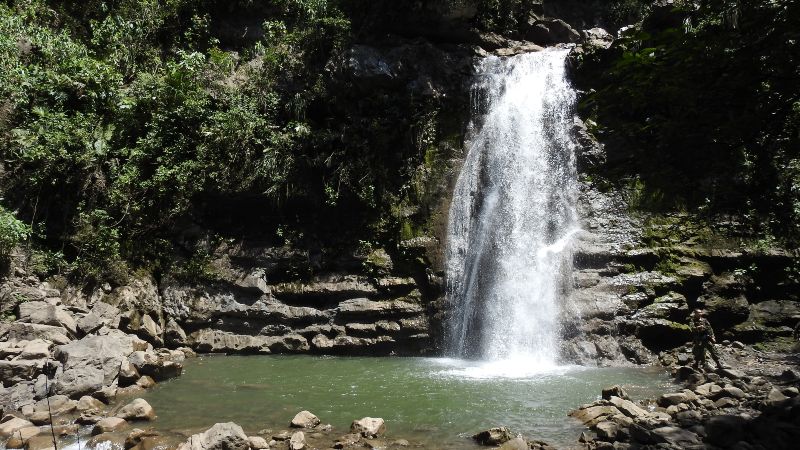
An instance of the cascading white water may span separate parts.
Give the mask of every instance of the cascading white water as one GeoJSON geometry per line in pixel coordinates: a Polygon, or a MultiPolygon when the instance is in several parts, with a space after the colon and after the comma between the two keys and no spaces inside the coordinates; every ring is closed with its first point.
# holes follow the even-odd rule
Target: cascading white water
{"type": "Polygon", "coordinates": [[[452,313],[448,326],[451,356],[510,361],[514,367],[524,366],[531,370],[553,367],[557,359],[558,320],[572,265],[570,240],[577,228],[574,144],[571,131],[575,94],[566,77],[565,50],[549,50],[506,58],[488,57],[480,64],[472,92],[473,120],[471,126],[471,143],[456,186],[449,214],[447,257],[447,294],[452,313]]]}

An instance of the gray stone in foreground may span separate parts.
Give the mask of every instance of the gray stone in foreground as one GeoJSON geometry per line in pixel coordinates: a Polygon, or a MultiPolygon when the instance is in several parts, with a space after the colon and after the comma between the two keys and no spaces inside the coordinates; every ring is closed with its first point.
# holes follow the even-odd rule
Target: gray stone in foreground
{"type": "Polygon", "coordinates": [[[300,431],[293,433],[289,441],[289,450],[305,450],[306,446],[305,436],[303,432],[300,431]]]}
{"type": "Polygon", "coordinates": [[[296,414],[290,423],[290,426],[296,428],[313,428],[320,424],[320,420],[317,416],[310,412],[305,410],[296,414]]]}
{"type": "Polygon", "coordinates": [[[350,430],[353,433],[358,433],[365,437],[376,437],[385,433],[385,421],[381,418],[376,418],[366,417],[352,422],[350,430]]]}
{"type": "Polygon", "coordinates": [[[120,409],[116,415],[127,420],[145,420],[149,421],[155,419],[155,412],[150,404],[143,399],[137,398],[120,409]]]}
{"type": "Polygon", "coordinates": [[[187,441],[179,445],[177,450],[248,450],[249,446],[249,439],[240,426],[231,422],[226,423],[217,423],[204,432],[192,435],[187,441]]]}
{"type": "Polygon", "coordinates": [[[116,417],[108,417],[99,420],[95,425],[92,431],[92,435],[96,435],[109,432],[119,431],[127,426],[127,423],[124,419],[116,417]]]}

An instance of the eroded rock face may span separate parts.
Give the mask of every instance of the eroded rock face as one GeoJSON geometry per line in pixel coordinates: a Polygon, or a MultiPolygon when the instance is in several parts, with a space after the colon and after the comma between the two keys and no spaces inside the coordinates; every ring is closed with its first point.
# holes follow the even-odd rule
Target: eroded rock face
{"type": "Polygon", "coordinates": [[[19,321],[42,325],[60,326],[69,332],[74,337],[77,333],[77,324],[73,316],[62,307],[54,305],[44,301],[31,301],[19,304],[19,321]]]}
{"type": "Polygon", "coordinates": [[[145,349],[147,344],[134,336],[128,335],[118,330],[110,330],[107,334],[90,336],[56,348],[55,358],[63,364],[63,372],[58,378],[54,386],[55,391],[75,398],[95,392],[104,386],[111,385],[118,376],[121,365],[134,351],[145,349]]]}

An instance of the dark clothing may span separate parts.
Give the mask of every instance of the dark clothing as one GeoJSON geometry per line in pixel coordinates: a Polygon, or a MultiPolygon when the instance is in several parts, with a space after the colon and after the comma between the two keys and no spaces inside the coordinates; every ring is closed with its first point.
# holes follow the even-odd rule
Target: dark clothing
{"type": "Polygon", "coordinates": [[[711,326],[708,320],[702,317],[698,318],[693,317],[690,322],[690,326],[693,340],[694,367],[706,367],[706,350],[719,368],[723,368],[721,364],[714,345],[715,337],[711,326]]]}

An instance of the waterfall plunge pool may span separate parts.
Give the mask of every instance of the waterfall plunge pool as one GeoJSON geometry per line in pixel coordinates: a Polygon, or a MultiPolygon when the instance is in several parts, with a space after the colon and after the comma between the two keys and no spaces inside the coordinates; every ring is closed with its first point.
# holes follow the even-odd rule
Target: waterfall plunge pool
{"type": "Polygon", "coordinates": [[[436,358],[401,357],[276,356],[205,356],[187,361],[181,377],[160,384],[142,396],[154,407],[158,417],[152,424],[157,430],[187,435],[201,431],[218,422],[234,421],[251,434],[266,428],[277,432],[286,428],[294,414],[307,409],[345,435],[352,420],[367,416],[385,418],[388,439],[406,439],[425,448],[454,449],[472,448],[470,435],[490,427],[503,425],[530,438],[546,441],[561,448],[574,445],[583,426],[566,415],[569,410],[598,398],[602,388],[620,383],[635,400],[655,396],[671,385],[666,374],[659,368],[592,368],[573,366],[552,367],[537,373],[519,362],[483,362],[436,358]]]}

